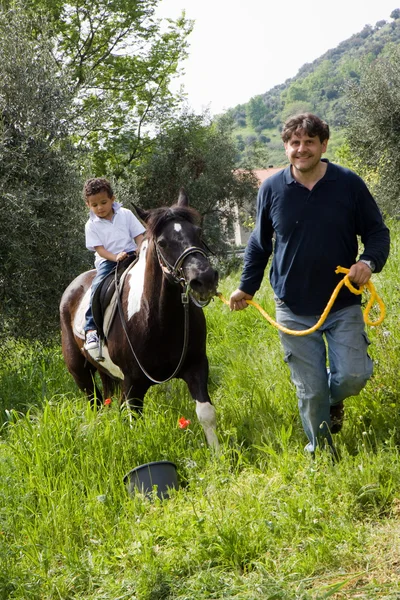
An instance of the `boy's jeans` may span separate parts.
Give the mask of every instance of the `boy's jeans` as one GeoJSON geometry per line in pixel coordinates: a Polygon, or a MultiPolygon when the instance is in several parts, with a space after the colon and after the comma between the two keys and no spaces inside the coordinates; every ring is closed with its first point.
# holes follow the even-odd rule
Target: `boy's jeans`
{"type": "MultiPolygon", "coordinates": [[[[306,450],[314,453],[320,437],[325,437],[329,445],[333,446],[330,430],[330,406],[339,403],[348,397],[357,395],[365,386],[373,371],[373,363],[368,354],[369,341],[365,331],[362,312],[359,305],[354,305],[329,314],[324,324],[314,333],[299,337],[279,332],[285,355],[284,359],[290,368],[291,378],[296,388],[300,415],[305,432],[309,440],[306,450]]],[[[280,300],[276,298],[276,321],[289,329],[300,330],[311,328],[318,322],[320,316],[304,316],[296,315],[280,300]]]]}
{"type": "Polygon", "coordinates": [[[88,308],[85,315],[86,319],[84,330],[85,332],[91,330],[98,330],[96,325],[92,313],[92,301],[94,293],[97,288],[101,282],[117,265],[115,261],[103,260],[97,269],[97,272],[93,280],[91,287],[91,292],[89,304],[88,308]]]}

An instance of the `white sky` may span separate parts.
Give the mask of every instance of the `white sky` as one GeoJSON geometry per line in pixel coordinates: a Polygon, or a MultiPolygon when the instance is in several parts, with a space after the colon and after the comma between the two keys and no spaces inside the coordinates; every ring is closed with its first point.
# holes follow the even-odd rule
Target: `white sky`
{"type": "Polygon", "coordinates": [[[389,21],[392,10],[400,6],[400,0],[332,0],[324,2],[320,0],[234,0],[161,0],[157,13],[159,17],[177,18],[184,9],[187,17],[195,21],[193,32],[189,37],[189,58],[183,64],[185,74],[178,82],[184,86],[187,93],[189,106],[197,112],[208,107],[213,115],[248,101],[254,96],[265,92],[295,75],[304,63],[311,62],[352,35],[360,31],[366,23],[374,26],[376,22],[383,19],[389,21]]]}

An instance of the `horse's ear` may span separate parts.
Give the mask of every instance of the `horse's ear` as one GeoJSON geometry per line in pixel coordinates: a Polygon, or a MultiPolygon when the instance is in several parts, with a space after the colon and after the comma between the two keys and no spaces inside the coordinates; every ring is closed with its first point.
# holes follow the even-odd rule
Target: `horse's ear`
{"type": "Polygon", "coordinates": [[[134,204],[133,205],[134,209],[137,215],[142,221],[147,222],[150,213],[147,211],[134,204]]]}
{"type": "Polygon", "coordinates": [[[177,204],[180,206],[189,206],[189,201],[185,190],[182,186],[179,191],[179,195],[177,204]]]}

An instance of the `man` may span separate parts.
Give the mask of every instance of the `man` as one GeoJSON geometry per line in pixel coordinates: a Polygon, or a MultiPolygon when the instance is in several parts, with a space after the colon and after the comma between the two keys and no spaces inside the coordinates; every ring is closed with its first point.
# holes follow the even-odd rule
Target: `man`
{"type": "MultiPolygon", "coordinates": [[[[349,279],[359,286],[367,283],[372,273],[381,271],[389,254],[389,231],[373,198],[361,178],[349,170],[321,158],[328,146],[329,126],[315,115],[308,113],[291,117],[283,126],[282,137],[290,166],[264,181],[258,193],[256,225],[245,252],[244,267],[239,287],[230,297],[231,310],[244,310],[261,284],[266,265],[274,247],[270,278],[276,301],[276,320],[289,329],[304,330],[315,325],[327,304],[335,287],[343,276],[334,274],[337,266],[349,268],[349,279]],[[364,247],[358,259],[358,235],[364,247]]],[[[358,394],[372,375],[372,367],[360,304],[361,298],[343,286],[324,325],[310,336],[298,337],[279,332],[285,356],[297,394],[301,420],[309,442],[305,449],[313,454],[323,438],[335,453],[331,434],[341,430],[344,398],[358,394]]]]}

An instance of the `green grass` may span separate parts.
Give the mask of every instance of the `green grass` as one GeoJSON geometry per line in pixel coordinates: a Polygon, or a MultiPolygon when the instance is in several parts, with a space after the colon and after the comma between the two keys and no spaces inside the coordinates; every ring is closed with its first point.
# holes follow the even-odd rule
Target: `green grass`
{"type": "MultiPolygon", "coordinates": [[[[400,297],[398,274],[400,234],[398,224],[394,224],[392,255],[384,273],[373,277],[376,287],[385,302],[388,314],[382,326],[368,329],[376,375],[358,397],[347,401],[344,430],[336,437],[342,460],[333,465],[327,453],[319,452],[314,462],[302,453],[306,440],[297,413],[296,399],[283,359],[277,332],[253,308],[234,314],[217,298],[207,309],[210,392],[217,411],[222,454],[216,457],[208,449],[185,384],[176,380],[149,390],[141,419],[119,408],[116,397],[111,407],[91,409],[82,394],[77,391],[62,361],[60,347],[10,342],[0,350],[0,419],[3,424],[0,439],[0,599],[171,600],[246,600],[399,599],[400,593],[398,556],[400,549],[400,418],[398,408],[399,336],[397,332],[400,297]],[[165,458],[177,464],[180,487],[168,500],[129,497],[123,482],[124,474],[139,464],[165,458]],[[176,423],[182,414],[191,420],[190,428],[181,431],[176,423]]],[[[256,298],[269,313],[273,314],[272,294],[267,281],[256,298]]],[[[223,280],[220,289],[226,298],[237,285],[238,273],[223,280]]]]}

